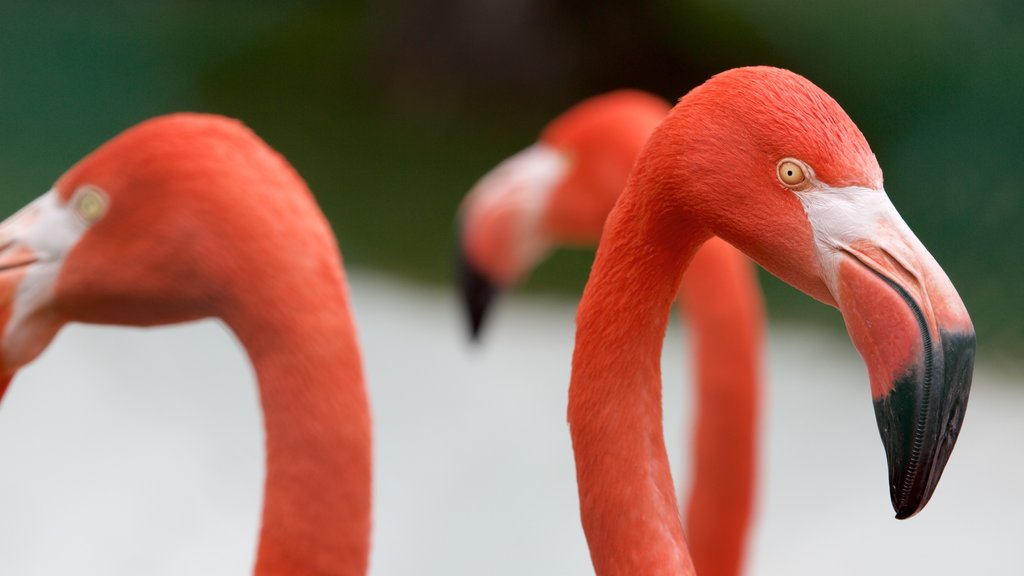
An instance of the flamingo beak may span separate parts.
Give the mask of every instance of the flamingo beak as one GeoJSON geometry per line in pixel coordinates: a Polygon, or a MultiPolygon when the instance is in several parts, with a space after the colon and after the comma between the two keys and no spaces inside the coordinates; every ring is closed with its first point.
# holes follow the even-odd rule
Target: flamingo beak
{"type": "Polygon", "coordinates": [[[499,286],[493,282],[477,267],[473,264],[471,259],[463,249],[459,249],[457,257],[458,263],[458,279],[461,296],[468,314],[470,335],[473,342],[479,342],[483,324],[488,310],[493,300],[500,292],[499,286]]]}
{"type": "Polygon", "coordinates": [[[463,300],[468,311],[472,341],[479,340],[486,314],[493,300],[503,287],[511,287],[524,278],[550,248],[549,242],[539,230],[539,223],[551,192],[562,182],[569,167],[567,157],[557,149],[541,144],[535,144],[506,159],[479,180],[461,204],[458,222],[458,279],[463,300]]]}
{"type": "Polygon", "coordinates": [[[0,333],[4,345],[0,351],[0,399],[2,399],[18,365],[9,356],[6,344],[8,337],[8,325],[10,321],[19,289],[30,267],[40,259],[31,248],[19,240],[20,232],[36,218],[32,209],[16,214],[0,224],[0,333]]]}
{"type": "Polygon", "coordinates": [[[54,293],[64,256],[83,234],[87,226],[68,202],[61,201],[55,190],[51,190],[0,223],[0,400],[17,369],[31,361],[42,352],[65,321],[55,308],[54,293]]]}
{"type": "Polygon", "coordinates": [[[836,272],[838,288],[837,300],[851,338],[866,362],[870,376],[876,419],[888,459],[891,501],[898,519],[909,518],[922,510],[932,496],[954,446],[963,421],[970,389],[975,352],[975,333],[967,311],[948,277],[901,220],[880,225],[875,241],[858,240],[840,248],[836,272]]]}

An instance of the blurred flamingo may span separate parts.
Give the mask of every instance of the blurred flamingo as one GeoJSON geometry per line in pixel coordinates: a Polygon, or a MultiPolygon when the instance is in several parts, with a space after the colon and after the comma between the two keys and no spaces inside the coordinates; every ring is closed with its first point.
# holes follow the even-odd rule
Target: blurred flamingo
{"type": "MultiPolygon", "coordinates": [[[[488,308],[497,292],[518,283],[550,250],[560,245],[596,245],[608,214],[625,186],[632,165],[654,128],[664,119],[670,108],[663,100],[644,92],[623,90],[591,98],[563,113],[543,130],[538,143],[503,162],[481,179],[464,201],[460,211],[461,249],[461,287],[469,312],[471,335],[478,339],[488,308]]],[[[693,480],[687,510],[686,536],[696,564],[703,575],[729,576],[741,573],[754,498],[760,386],[759,367],[763,309],[753,267],[744,255],[719,239],[711,239],[701,247],[683,279],[679,297],[694,328],[696,353],[696,431],[693,444],[693,480]]]]}
{"type": "MultiPolygon", "coordinates": [[[[568,412],[576,465],[582,520],[595,570],[600,575],[695,574],[692,558],[684,540],[663,440],[659,357],[669,311],[684,271],[698,249],[712,234],[723,238],[785,281],[817,299],[841,310],[852,340],[868,366],[877,420],[889,464],[890,496],[899,519],[918,513],[931,497],[959,433],[969,393],[975,346],[974,329],[964,306],[949,279],[898,214],[883,189],[881,170],[862,134],[834,100],[801,76],[776,68],[756,67],[724,71],[685,96],[654,132],[637,161],[626,188],[607,221],[578,313],[568,412]]],[[[835,455],[810,454],[824,461],[835,455]]],[[[812,502],[824,510],[828,502],[812,502]]]]}
{"type": "Polygon", "coordinates": [[[239,122],[215,116],[179,114],[149,120],[120,134],[76,164],[49,191],[0,225],[0,318],[3,328],[0,396],[16,370],[36,357],[66,322],[79,322],[147,326],[216,317],[227,323],[244,346],[257,374],[266,436],[266,474],[261,533],[255,567],[258,576],[293,574],[365,575],[370,541],[371,475],[371,424],[360,358],[339,251],[328,224],[303,180],[282,157],[239,122]]]}

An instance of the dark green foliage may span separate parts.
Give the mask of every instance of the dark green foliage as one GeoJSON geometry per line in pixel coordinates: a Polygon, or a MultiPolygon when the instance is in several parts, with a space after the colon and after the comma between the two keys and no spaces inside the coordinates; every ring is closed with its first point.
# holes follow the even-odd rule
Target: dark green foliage
{"type": "MultiPolygon", "coordinates": [[[[752,0],[537,2],[510,0],[485,13],[481,3],[451,0],[383,0],[379,2],[200,2],[8,3],[0,27],[0,138],[0,208],[5,214],[46,189],[69,164],[118,131],[146,117],[183,108],[239,116],[292,161],[309,182],[336,228],[349,265],[377,268],[430,282],[453,282],[454,215],[459,201],[475,180],[502,159],[532,142],[545,122],[578,99],[606,89],[631,85],[674,99],[716,71],[737,65],[774,64],[802,73],[834,96],[861,127],[879,158],[893,202],[950,275],[975,319],[982,353],[1020,350],[1024,333],[1024,259],[1020,255],[1024,214],[1024,9],[1011,0],[923,5],[908,0],[828,3],[793,0],[765,3],[752,0]]],[[[538,269],[525,288],[580,293],[592,256],[585,250],[560,253],[538,269]]],[[[812,318],[840,326],[839,316],[773,280],[765,280],[770,310],[776,318],[812,318]]]]}

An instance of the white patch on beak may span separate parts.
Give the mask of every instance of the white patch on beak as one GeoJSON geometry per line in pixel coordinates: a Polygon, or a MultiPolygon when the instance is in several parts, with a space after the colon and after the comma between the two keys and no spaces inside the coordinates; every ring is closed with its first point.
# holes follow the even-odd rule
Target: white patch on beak
{"type": "Polygon", "coordinates": [[[25,250],[31,252],[37,260],[26,268],[25,276],[18,284],[11,306],[11,315],[4,331],[2,343],[4,365],[16,367],[28,363],[49,341],[50,334],[39,344],[41,333],[48,330],[47,322],[35,322],[36,318],[53,301],[53,293],[64,258],[90,226],[74,212],[73,201],[62,203],[54,189],[46,193],[0,224],[0,244],[7,250],[25,250]]]}
{"type": "Polygon", "coordinates": [[[511,244],[516,250],[515,257],[521,268],[527,268],[540,259],[549,248],[548,243],[537,230],[553,191],[565,177],[570,167],[570,162],[566,155],[552,147],[538,143],[525,149],[503,161],[478,181],[467,196],[463,204],[463,218],[472,218],[472,212],[492,214],[507,210],[523,216],[515,221],[519,228],[516,233],[518,241],[511,244]]]}
{"type": "Polygon", "coordinates": [[[834,188],[815,180],[809,189],[794,192],[803,205],[813,232],[823,279],[837,302],[839,297],[838,282],[838,269],[841,258],[854,252],[853,245],[859,241],[868,241],[885,251],[904,268],[920,280],[916,259],[927,252],[891,203],[884,189],[873,189],[855,186],[834,188]]]}

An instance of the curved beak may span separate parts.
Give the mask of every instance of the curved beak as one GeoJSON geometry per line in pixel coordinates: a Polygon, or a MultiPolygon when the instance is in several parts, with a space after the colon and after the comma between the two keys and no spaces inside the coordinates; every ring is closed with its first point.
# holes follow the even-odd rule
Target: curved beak
{"type": "Polygon", "coordinates": [[[12,317],[15,313],[15,302],[17,294],[30,266],[39,260],[34,251],[25,243],[20,240],[23,233],[37,218],[37,212],[31,205],[0,223],[0,345],[0,399],[2,399],[18,365],[8,354],[9,325],[12,317]]]}
{"type": "Polygon", "coordinates": [[[70,207],[59,199],[52,189],[0,223],[0,400],[16,370],[38,356],[52,339],[65,320],[56,310],[53,302],[55,287],[63,256],[85,230],[85,226],[70,207]]]}
{"type": "Polygon", "coordinates": [[[458,220],[458,280],[462,297],[468,311],[472,339],[478,342],[488,309],[501,288],[512,286],[522,279],[550,248],[549,242],[537,228],[551,193],[562,181],[569,166],[566,156],[554,148],[541,144],[534,144],[503,161],[478,181],[460,205],[458,220]]]}
{"type": "Polygon", "coordinates": [[[837,300],[851,338],[867,364],[878,426],[887,456],[892,504],[899,519],[909,518],[922,510],[932,495],[949,458],[963,422],[970,389],[975,351],[975,333],[966,309],[946,274],[897,215],[897,221],[880,222],[874,240],[859,240],[841,247],[836,273],[838,288],[837,300]]]}
{"type": "Polygon", "coordinates": [[[483,324],[490,306],[496,295],[500,292],[500,288],[474,265],[464,249],[460,247],[457,251],[458,269],[457,273],[460,293],[468,315],[471,340],[475,342],[479,342],[483,324]]]}

